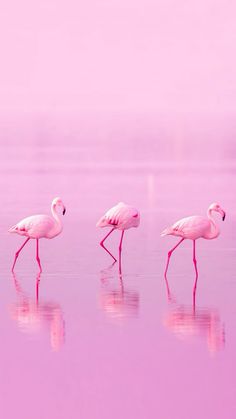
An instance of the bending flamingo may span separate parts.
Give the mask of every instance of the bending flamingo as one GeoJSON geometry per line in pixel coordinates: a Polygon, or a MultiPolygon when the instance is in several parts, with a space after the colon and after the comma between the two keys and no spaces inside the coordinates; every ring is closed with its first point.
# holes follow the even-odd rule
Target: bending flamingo
{"type": "Polygon", "coordinates": [[[51,208],[52,216],[44,215],[36,215],[30,216],[22,220],[8,230],[11,233],[16,233],[23,236],[26,236],[27,238],[23,244],[17,252],[16,252],[14,261],[12,267],[12,273],[13,271],[19,254],[23,248],[30,239],[36,239],[36,259],[38,263],[41,273],[42,269],[39,257],[39,239],[44,238],[50,239],[55,237],[61,233],[62,229],[62,223],[57,213],[58,207],[62,207],[62,212],[64,216],[66,209],[61,199],[57,197],[52,201],[51,208]]]}
{"type": "Polygon", "coordinates": [[[226,215],[225,211],[221,208],[219,204],[214,203],[209,206],[207,213],[207,217],[199,216],[192,216],[184,218],[180,220],[175,223],[170,227],[164,230],[161,234],[161,236],[171,235],[181,237],[181,239],[168,253],[168,257],[165,272],[165,276],[166,276],[168,269],[170,258],[173,252],[185,239],[189,239],[193,240],[193,260],[195,268],[196,274],[198,274],[197,269],[197,265],[195,247],[195,241],[200,238],[208,239],[208,240],[216,238],[219,236],[220,232],[219,228],[216,223],[212,215],[213,211],[220,213],[224,222],[224,220],[226,215]]]}
{"type": "Polygon", "coordinates": [[[100,244],[109,255],[113,258],[115,262],[117,261],[110,251],[104,246],[104,242],[108,237],[114,230],[121,230],[121,237],[119,247],[119,260],[121,264],[121,255],[124,232],[126,230],[133,227],[138,227],[140,223],[140,216],[139,211],[135,208],[122,202],[118,203],[118,204],[107,211],[104,216],[102,216],[95,226],[100,227],[111,227],[111,229],[107,235],[103,239],[100,244]]]}

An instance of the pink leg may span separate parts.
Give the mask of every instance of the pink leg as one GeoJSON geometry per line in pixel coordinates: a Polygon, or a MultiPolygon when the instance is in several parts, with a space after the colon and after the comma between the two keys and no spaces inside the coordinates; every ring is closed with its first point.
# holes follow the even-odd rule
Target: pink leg
{"type": "Polygon", "coordinates": [[[195,269],[196,276],[193,290],[193,300],[194,310],[195,308],[195,300],[197,287],[198,275],[197,265],[196,254],[195,244],[195,240],[193,240],[193,261],[195,269]]]}
{"type": "Polygon", "coordinates": [[[120,270],[119,274],[120,286],[121,294],[123,297],[124,291],[124,287],[122,275],[122,273],[120,270]]]}
{"type": "Polygon", "coordinates": [[[177,244],[177,245],[172,248],[168,253],[168,257],[166,266],[164,276],[166,277],[168,269],[170,258],[173,252],[184,240],[184,238],[182,238],[177,244]]]}
{"type": "Polygon", "coordinates": [[[42,269],[39,256],[39,239],[36,239],[36,259],[38,263],[40,270],[41,273],[42,271],[42,269]]]}
{"type": "Polygon", "coordinates": [[[165,280],[167,293],[168,301],[171,302],[172,300],[171,294],[168,281],[166,276],[165,275],[165,280]]]}
{"type": "Polygon", "coordinates": [[[122,271],[121,264],[121,259],[122,245],[124,233],[124,230],[122,230],[122,231],[119,247],[119,272],[121,275],[121,269],[122,271]]]}
{"type": "Polygon", "coordinates": [[[17,279],[15,272],[12,272],[13,276],[14,284],[16,290],[19,295],[22,294],[22,290],[20,284],[17,279]]]}
{"type": "Polygon", "coordinates": [[[104,245],[103,242],[104,244],[104,242],[108,237],[115,229],[115,227],[110,230],[110,231],[103,239],[100,243],[101,247],[103,247],[104,250],[113,258],[116,263],[117,260],[116,259],[111,253],[104,245]]]}
{"type": "Polygon", "coordinates": [[[40,271],[37,275],[36,280],[36,303],[38,306],[39,298],[39,292],[40,276],[41,272],[40,271]]]}
{"type": "Polygon", "coordinates": [[[19,254],[23,248],[30,239],[31,238],[27,238],[23,244],[17,252],[16,252],[14,261],[12,267],[12,271],[13,273],[14,269],[17,259],[19,255],[19,254]]]}
{"type": "Polygon", "coordinates": [[[196,278],[195,283],[193,289],[193,312],[195,315],[196,303],[196,298],[197,284],[197,280],[196,278]]]}
{"type": "Polygon", "coordinates": [[[193,261],[195,269],[196,275],[196,282],[198,278],[197,262],[196,257],[195,243],[195,240],[193,240],[193,261]]]}
{"type": "Polygon", "coordinates": [[[168,280],[166,275],[165,280],[166,287],[167,293],[167,295],[169,303],[176,303],[176,300],[174,296],[171,292],[171,289],[170,291],[168,280]]]}

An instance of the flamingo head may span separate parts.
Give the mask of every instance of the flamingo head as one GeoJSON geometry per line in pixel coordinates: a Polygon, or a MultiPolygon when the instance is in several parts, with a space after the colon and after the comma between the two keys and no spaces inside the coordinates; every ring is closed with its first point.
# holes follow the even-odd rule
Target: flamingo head
{"type": "Polygon", "coordinates": [[[222,215],[222,219],[224,222],[226,214],[225,212],[218,203],[212,203],[209,208],[209,211],[214,211],[220,213],[221,217],[222,215]]]}
{"type": "Polygon", "coordinates": [[[57,197],[53,199],[52,203],[52,207],[56,208],[61,207],[62,209],[62,214],[64,215],[66,211],[66,208],[62,200],[60,199],[62,198],[57,197]]]}

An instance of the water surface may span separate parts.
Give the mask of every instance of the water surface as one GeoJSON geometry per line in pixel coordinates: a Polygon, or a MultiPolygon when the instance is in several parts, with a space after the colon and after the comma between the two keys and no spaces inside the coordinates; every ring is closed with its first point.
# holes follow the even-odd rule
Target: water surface
{"type": "MultiPolygon", "coordinates": [[[[27,123],[19,131],[20,143],[12,131],[2,136],[0,160],[1,221],[0,320],[1,339],[0,356],[1,371],[0,386],[1,409],[4,419],[47,419],[111,419],[129,418],[142,419],[236,418],[235,398],[236,383],[235,364],[236,336],[235,328],[236,256],[235,240],[236,204],[234,191],[236,162],[235,145],[231,135],[214,137],[211,130],[204,130],[205,134],[192,142],[178,131],[164,135],[163,129],[145,134],[146,125],[141,132],[132,126],[125,134],[114,126],[115,138],[100,130],[94,138],[87,133],[78,134],[79,128],[57,131],[57,139],[47,125],[38,130],[39,125],[31,122],[30,129],[27,123]],[[227,213],[225,224],[216,216],[221,228],[220,238],[212,241],[197,241],[197,252],[199,277],[195,301],[193,295],[195,273],[192,261],[192,243],[186,241],[173,255],[166,284],[163,275],[168,249],[176,243],[175,237],[160,238],[160,233],[167,225],[184,216],[195,214],[205,214],[209,204],[217,200],[227,213]],[[63,233],[53,240],[41,240],[40,249],[43,272],[39,276],[35,256],[35,242],[29,242],[19,257],[14,276],[10,271],[14,253],[22,242],[22,238],[6,233],[9,227],[25,216],[36,213],[49,212],[52,198],[59,195],[67,207],[63,233]],[[96,230],[95,223],[104,211],[119,201],[130,203],[138,207],[141,213],[141,227],[127,232],[124,237],[122,271],[98,245],[106,230],[96,230]]],[[[116,254],[120,233],[115,232],[107,241],[107,245],[116,254]]]]}

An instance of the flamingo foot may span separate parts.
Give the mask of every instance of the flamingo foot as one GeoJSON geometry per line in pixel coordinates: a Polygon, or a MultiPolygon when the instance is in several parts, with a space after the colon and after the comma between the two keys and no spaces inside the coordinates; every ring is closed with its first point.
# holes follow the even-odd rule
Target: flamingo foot
{"type": "Polygon", "coordinates": [[[14,272],[14,268],[18,257],[19,255],[18,251],[15,255],[15,257],[11,270],[12,274],[14,272]]]}

